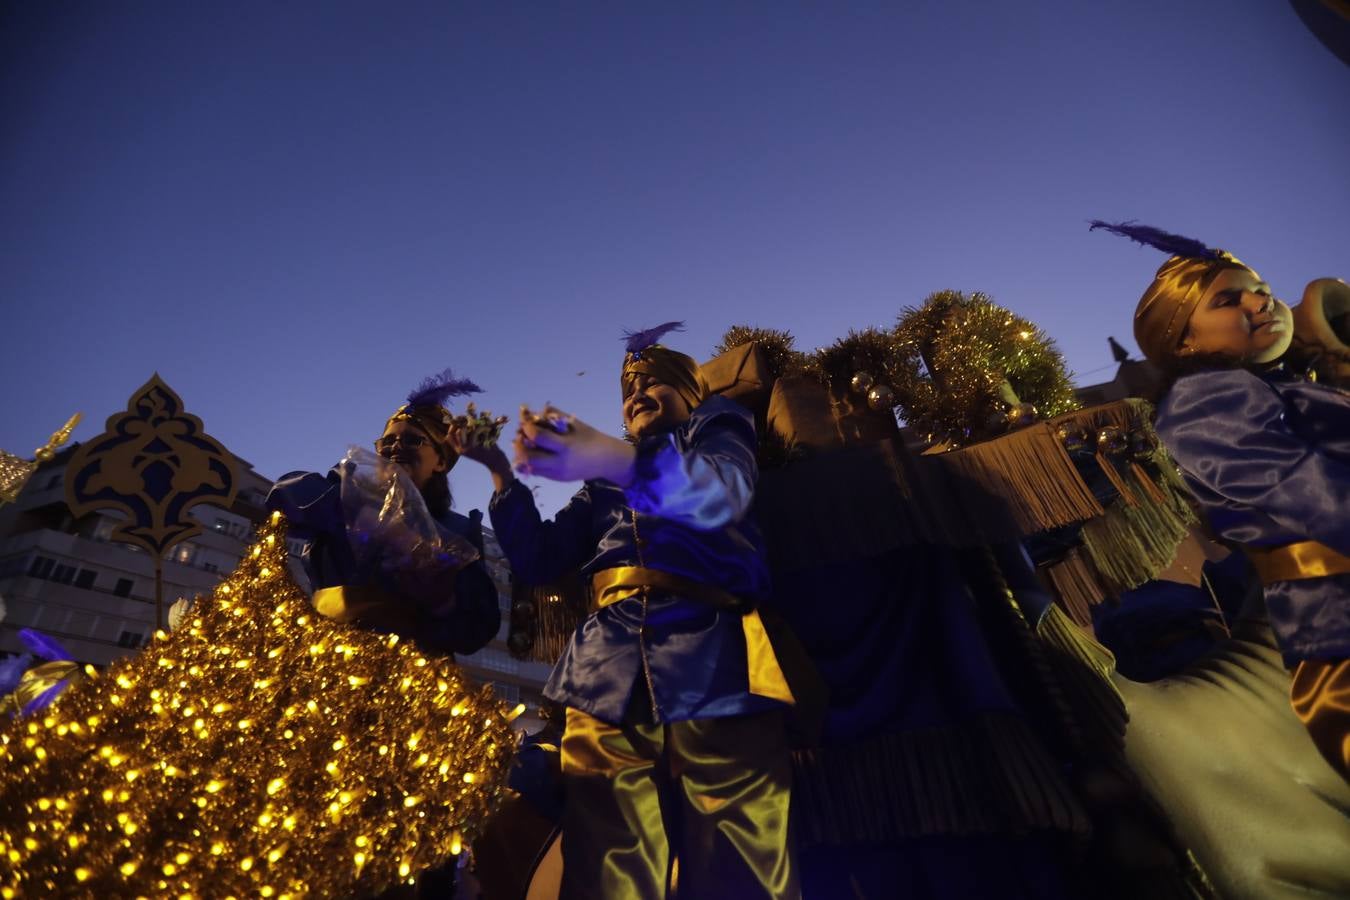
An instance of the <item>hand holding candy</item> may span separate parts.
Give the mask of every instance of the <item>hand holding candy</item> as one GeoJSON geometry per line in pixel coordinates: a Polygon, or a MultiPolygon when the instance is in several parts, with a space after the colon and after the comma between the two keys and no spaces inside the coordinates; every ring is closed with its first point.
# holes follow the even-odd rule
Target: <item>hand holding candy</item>
{"type": "Polygon", "coordinates": [[[605,479],[624,487],[632,481],[635,456],[634,448],[623,440],[602,433],[578,419],[549,405],[540,414],[522,406],[520,424],[513,444],[516,471],[561,481],[605,479]]]}

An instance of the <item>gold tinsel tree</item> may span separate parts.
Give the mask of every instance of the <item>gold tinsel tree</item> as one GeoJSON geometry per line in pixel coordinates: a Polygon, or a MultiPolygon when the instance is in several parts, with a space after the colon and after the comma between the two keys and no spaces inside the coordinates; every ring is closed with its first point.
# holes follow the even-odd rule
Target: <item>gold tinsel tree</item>
{"type": "Polygon", "coordinates": [[[486,688],[471,687],[448,660],[429,657],[395,637],[357,630],[318,616],[288,575],[283,522],[273,515],[240,565],[175,633],[157,633],[151,645],[70,689],[45,711],[10,722],[0,737],[0,893],[10,897],[326,897],[371,895],[441,863],[471,839],[500,797],[514,742],[507,712],[486,688]]]}
{"type": "Polygon", "coordinates": [[[996,435],[1007,428],[1006,414],[1011,403],[1031,404],[1040,417],[1049,418],[1077,408],[1069,375],[1054,342],[1038,326],[1000,306],[984,294],[943,291],[929,296],[921,307],[903,312],[892,335],[897,351],[893,385],[906,422],[921,432],[961,446],[996,435]]]}

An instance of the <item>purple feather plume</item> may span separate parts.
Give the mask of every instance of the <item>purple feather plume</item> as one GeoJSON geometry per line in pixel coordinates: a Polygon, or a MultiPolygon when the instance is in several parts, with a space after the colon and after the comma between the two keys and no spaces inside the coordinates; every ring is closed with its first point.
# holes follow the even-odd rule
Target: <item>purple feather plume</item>
{"type": "Polygon", "coordinates": [[[1097,220],[1091,220],[1089,230],[1103,229],[1121,236],[1126,237],[1144,246],[1149,246],[1175,256],[1200,259],[1215,259],[1219,257],[1219,252],[1194,239],[1170,233],[1149,226],[1137,225],[1132,222],[1113,224],[1097,220]]]}
{"type": "Polygon", "coordinates": [[[451,369],[446,369],[438,375],[425,378],[406,398],[410,406],[442,406],[449,397],[473,393],[479,393],[483,390],[469,379],[455,379],[451,369]]]}
{"type": "Polygon", "coordinates": [[[30,652],[43,659],[50,661],[72,661],[73,657],[55,640],[39,632],[26,628],[19,631],[20,639],[30,652]]]}
{"type": "Polygon", "coordinates": [[[671,321],[651,328],[635,332],[625,331],[623,337],[626,342],[626,352],[631,353],[638,353],[657,343],[666,334],[673,331],[684,331],[684,325],[683,321],[671,321]]]}

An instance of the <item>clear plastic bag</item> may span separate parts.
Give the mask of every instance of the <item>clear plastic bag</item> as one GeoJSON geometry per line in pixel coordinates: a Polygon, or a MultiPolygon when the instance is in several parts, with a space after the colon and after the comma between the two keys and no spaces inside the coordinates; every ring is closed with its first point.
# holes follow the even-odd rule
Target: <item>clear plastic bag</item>
{"type": "Polygon", "coordinates": [[[339,465],[341,504],[349,542],[360,570],[381,575],[388,581],[403,586],[441,584],[450,575],[479,558],[479,551],[471,542],[440,525],[429,512],[420,493],[400,466],[365,449],[352,446],[339,465]]]}

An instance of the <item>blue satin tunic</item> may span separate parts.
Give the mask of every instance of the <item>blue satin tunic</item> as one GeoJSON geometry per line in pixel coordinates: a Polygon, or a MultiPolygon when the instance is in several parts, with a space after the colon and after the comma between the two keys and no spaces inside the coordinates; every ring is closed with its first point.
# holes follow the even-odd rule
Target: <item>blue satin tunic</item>
{"type": "MultiPolygon", "coordinates": [[[[575,569],[587,576],[613,567],[638,566],[661,570],[698,583],[712,585],[746,600],[748,608],[768,594],[768,574],[762,536],[750,513],[757,473],[753,416],[736,402],[715,396],[701,403],[686,422],[669,432],[646,437],[638,444],[635,481],[627,490],[603,480],[588,481],[552,521],[541,520],[529,488],[516,481],[494,496],[489,508],[493,528],[516,577],[529,584],[547,583],[575,569]]],[[[621,724],[639,678],[644,679],[654,721],[663,722],[748,714],[782,706],[780,702],[750,693],[742,611],[716,608],[689,598],[652,590],[647,600],[632,596],[592,613],[578,628],[546,684],[545,696],[612,724],[621,724]]]]}
{"type": "MultiPolygon", "coordinates": [[[[1159,407],[1157,430],[1203,508],[1214,531],[1226,539],[1254,547],[1271,548],[1311,539],[1350,555],[1350,394],[1335,388],[1273,376],[1263,377],[1244,369],[1203,372],[1179,378],[1159,407]]],[[[1265,589],[1269,617],[1288,665],[1303,660],[1350,657],[1350,574],[1268,584],[1265,589]]]]}
{"type": "MultiPolygon", "coordinates": [[[[341,503],[339,473],[335,470],[326,475],[312,472],[290,472],[277,482],[265,500],[268,511],[280,511],[288,521],[290,536],[309,541],[303,560],[314,590],[375,582],[386,591],[399,590],[375,573],[361,570],[349,545],[341,503]]],[[[455,574],[455,609],[447,618],[426,618],[412,639],[435,652],[470,654],[482,648],[496,635],[500,624],[498,593],[481,558],[455,574]]],[[[468,539],[482,552],[481,513],[474,520],[450,510],[436,521],[451,532],[468,539]]],[[[411,598],[434,603],[438,598],[411,598]]]]}

